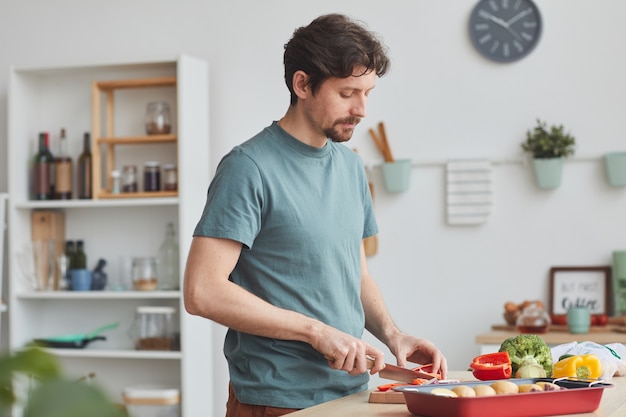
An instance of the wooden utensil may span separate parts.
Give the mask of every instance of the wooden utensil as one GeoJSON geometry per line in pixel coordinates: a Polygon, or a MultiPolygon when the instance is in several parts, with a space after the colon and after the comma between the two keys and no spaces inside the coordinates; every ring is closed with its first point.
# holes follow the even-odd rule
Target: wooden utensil
{"type": "Polygon", "coordinates": [[[379,122],[378,127],[379,132],[381,141],[385,150],[385,161],[388,162],[394,162],[394,158],[391,152],[391,150],[388,141],[385,129],[384,124],[383,122],[379,122]]]}

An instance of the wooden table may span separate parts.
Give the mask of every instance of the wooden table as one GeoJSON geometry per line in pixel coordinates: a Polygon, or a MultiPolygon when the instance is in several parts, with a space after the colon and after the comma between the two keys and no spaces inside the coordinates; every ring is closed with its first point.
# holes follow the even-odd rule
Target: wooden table
{"type": "MultiPolygon", "coordinates": [[[[412,416],[405,404],[380,404],[368,403],[369,391],[365,391],[289,414],[289,417],[403,417],[412,416]]],[[[616,377],[610,381],[615,387],[605,388],[599,408],[594,413],[572,414],[565,415],[575,417],[626,417],[626,377],[616,377]]],[[[473,379],[470,372],[450,372],[450,378],[465,380],[473,379]]]]}

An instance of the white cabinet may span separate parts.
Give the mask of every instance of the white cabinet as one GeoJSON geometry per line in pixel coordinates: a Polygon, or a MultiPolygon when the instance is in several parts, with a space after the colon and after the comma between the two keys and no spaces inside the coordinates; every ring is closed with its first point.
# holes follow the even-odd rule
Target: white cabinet
{"type": "Polygon", "coordinates": [[[124,257],[155,256],[164,237],[167,223],[174,222],[178,233],[181,261],[179,275],[181,281],[193,229],[202,211],[210,178],[209,165],[208,68],[205,62],[189,56],[181,56],[172,60],[46,68],[11,68],[8,103],[9,219],[9,346],[14,351],[35,339],[74,333],[87,333],[107,323],[120,322],[119,328],[104,332],[108,340],[92,343],[81,349],[53,349],[68,374],[79,377],[92,373],[114,400],[120,401],[123,387],[138,384],[168,384],[181,388],[183,416],[205,415],[212,408],[211,347],[212,326],[209,321],[187,315],[184,311],[181,291],[34,291],[29,288],[16,259],[16,253],[31,239],[31,212],[37,209],[61,210],[65,215],[65,239],[84,240],[90,270],[101,257],[107,261],[106,271],[111,282],[121,277],[124,257]],[[178,168],[178,194],[171,196],[78,200],[33,201],[29,199],[30,168],[39,131],[49,131],[53,136],[63,127],[68,132],[69,152],[75,162],[82,149],[84,132],[92,132],[92,81],[148,79],[174,76],[177,84],[171,88],[145,88],[121,91],[115,102],[115,136],[134,137],[144,135],[144,117],[148,101],[163,100],[170,103],[176,140],[163,144],[124,145],[116,160],[118,164],[136,163],[140,174],[143,161],[154,160],[176,164],[178,168]],[[137,307],[142,305],[171,306],[177,308],[181,351],[136,351],[128,334],[137,307]]]}

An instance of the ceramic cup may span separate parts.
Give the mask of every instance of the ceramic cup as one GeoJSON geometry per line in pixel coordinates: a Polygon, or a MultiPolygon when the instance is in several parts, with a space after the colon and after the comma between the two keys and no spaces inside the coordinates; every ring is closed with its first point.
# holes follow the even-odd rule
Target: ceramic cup
{"type": "Polygon", "coordinates": [[[567,321],[569,332],[575,334],[585,334],[589,332],[591,319],[591,314],[589,308],[585,307],[570,307],[567,312],[567,321]]]}
{"type": "Polygon", "coordinates": [[[72,284],[72,289],[75,291],[88,291],[91,289],[92,281],[92,272],[87,269],[71,269],[70,273],[72,284]]]}

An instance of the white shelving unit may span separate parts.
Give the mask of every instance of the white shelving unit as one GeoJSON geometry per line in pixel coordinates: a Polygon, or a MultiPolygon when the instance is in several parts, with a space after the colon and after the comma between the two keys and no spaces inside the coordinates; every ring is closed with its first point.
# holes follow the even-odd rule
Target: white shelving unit
{"type": "Polygon", "coordinates": [[[140,384],[163,384],[180,387],[182,396],[182,412],[184,416],[205,415],[212,407],[211,359],[212,355],[212,326],[209,321],[188,315],[184,311],[181,291],[96,291],[90,292],[34,291],[29,288],[16,260],[16,253],[31,239],[31,212],[37,209],[52,209],[64,212],[66,240],[84,239],[89,269],[93,268],[100,257],[107,260],[106,272],[110,281],[120,278],[123,257],[156,256],[168,222],[173,221],[177,228],[181,262],[179,274],[181,283],[192,231],[204,205],[209,179],[208,67],[204,61],[188,56],[181,56],[171,60],[42,68],[11,68],[8,103],[9,219],[9,348],[17,351],[34,339],[73,333],[87,333],[107,323],[120,322],[119,328],[106,331],[107,340],[94,342],[81,349],[52,349],[68,375],[82,376],[91,373],[115,401],[120,401],[123,387],[140,384]],[[29,199],[29,167],[36,150],[36,139],[40,131],[50,131],[53,141],[53,153],[57,133],[62,128],[67,129],[70,154],[75,162],[82,149],[83,132],[91,132],[92,82],[143,79],[155,77],[176,77],[176,84],[170,88],[145,88],[116,92],[115,113],[115,135],[121,138],[144,135],[144,115],[148,101],[162,100],[170,103],[177,140],[162,144],[124,145],[116,156],[116,165],[136,164],[140,175],[143,161],[154,160],[178,165],[178,196],[54,201],[33,201],[29,199]],[[173,306],[178,311],[181,351],[136,351],[128,334],[137,307],[142,305],[173,306]]]}
{"type": "MultiPolygon", "coordinates": [[[[8,198],[8,194],[4,193],[0,193],[0,313],[6,312],[7,307],[5,301],[3,297],[4,277],[4,257],[5,249],[4,245],[7,227],[6,216],[6,210],[8,198]]],[[[2,322],[2,318],[0,315],[0,323],[2,322]]],[[[2,347],[2,343],[0,343],[0,348],[2,347]]]]}

